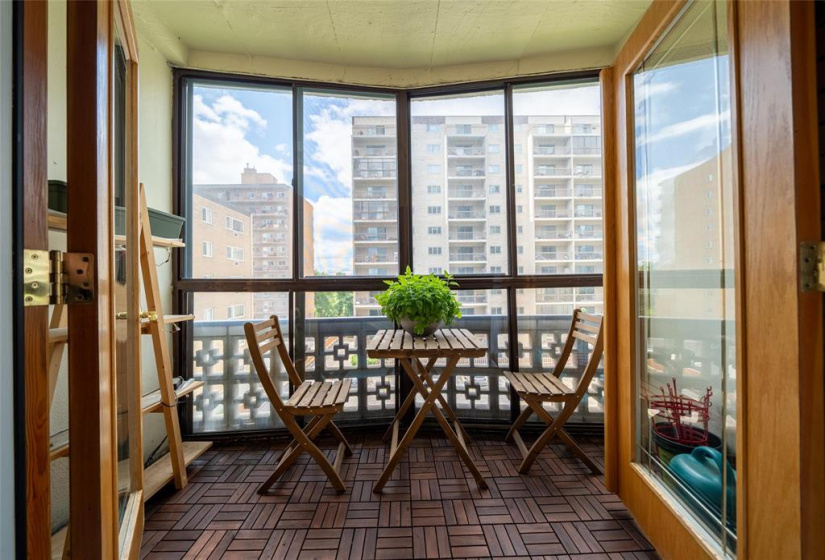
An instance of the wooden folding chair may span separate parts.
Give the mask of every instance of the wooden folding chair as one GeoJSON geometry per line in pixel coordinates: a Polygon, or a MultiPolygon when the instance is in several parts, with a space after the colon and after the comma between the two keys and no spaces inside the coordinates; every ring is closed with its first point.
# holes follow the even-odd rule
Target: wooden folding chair
{"type": "Polygon", "coordinates": [[[332,419],[343,407],[348,398],[351,385],[351,379],[324,382],[302,381],[289,357],[277,316],[271,316],[269,320],[257,324],[247,323],[243,327],[254,366],[273,408],[294,438],[284,451],[274,472],[258,490],[258,494],[264,494],[293,463],[303,451],[307,452],[322,469],[338,492],[344,492],[346,488],[339,474],[343,457],[352,455],[352,450],[347,441],[332,419]],[[264,360],[264,355],[275,348],[287,372],[290,384],[294,390],[291,397],[284,404],[264,360]],[[330,462],[314,442],[325,426],[339,442],[334,464],[330,462]],[[297,416],[313,416],[302,430],[296,420],[297,416]]]}
{"type": "Polygon", "coordinates": [[[553,373],[527,373],[505,372],[505,375],[518,395],[528,406],[520,415],[508,433],[506,439],[515,441],[523,456],[523,460],[519,468],[520,473],[527,474],[541,451],[556,436],[596,474],[601,474],[601,470],[582,450],[562,427],[573,413],[586,394],[592,379],[598,367],[603,351],[603,340],[602,317],[585,314],[579,309],[575,309],[567,339],[553,373]],[[583,374],[576,388],[571,390],[560,378],[574,346],[578,340],[592,345],[592,352],[583,374]],[[528,451],[518,431],[534,412],[548,426],[528,451]],[[545,402],[556,402],[563,403],[562,409],[555,419],[542,407],[545,402]]]}

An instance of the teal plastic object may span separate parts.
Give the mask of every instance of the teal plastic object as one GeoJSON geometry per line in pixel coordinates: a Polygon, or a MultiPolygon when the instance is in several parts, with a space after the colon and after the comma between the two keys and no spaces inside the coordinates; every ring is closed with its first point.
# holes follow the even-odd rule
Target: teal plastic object
{"type": "MultiPolygon", "coordinates": [[[[722,482],[723,456],[718,450],[708,447],[697,447],[689,454],[680,454],[675,456],[667,466],[677,478],[690,489],[708,506],[717,513],[721,514],[722,506],[723,486],[722,482]]],[[[729,462],[725,464],[727,471],[727,496],[726,507],[729,524],[735,525],[736,505],[736,474],[729,462]]]]}

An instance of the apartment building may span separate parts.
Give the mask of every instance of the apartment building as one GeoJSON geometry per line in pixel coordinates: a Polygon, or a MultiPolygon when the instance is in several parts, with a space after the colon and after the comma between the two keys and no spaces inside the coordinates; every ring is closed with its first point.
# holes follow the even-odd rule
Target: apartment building
{"type": "MultiPolygon", "coordinates": [[[[461,275],[506,273],[508,264],[505,125],[503,116],[413,116],[411,123],[411,160],[413,208],[413,264],[417,273],[440,273],[445,270],[461,275]]],[[[603,267],[601,128],[599,116],[514,116],[514,158],[518,273],[523,274],[602,273],[603,267]]],[[[398,268],[397,190],[395,120],[387,117],[353,117],[353,194],[354,268],[356,275],[393,275],[398,268]]],[[[602,288],[587,287],[526,290],[518,295],[519,314],[569,314],[576,305],[601,314],[602,288]]],[[[464,314],[501,314],[507,307],[506,292],[490,291],[459,291],[464,314]]],[[[356,315],[379,314],[373,293],[358,292],[355,299],[356,315]]]]}
{"type": "MultiPolygon", "coordinates": [[[[240,184],[206,184],[194,185],[194,201],[201,200],[204,211],[216,212],[224,217],[218,223],[223,235],[229,234],[248,243],[248,251],[230,254],[230,249],[226,249],[226,258],[235,263],[249,263],[235,268],[193,257],[193,272],[194,277],[239,278],[291,278],[293,262],[292,252],[294,227],[293,214],[293,187],[280,181],[273,175],[248,166],[242,171],[240,184]]],[[[258,318],[273,315],[286,316],[289,312],[288,299],[281,294],[254,293],[252,306],[246,316],[233,318],[258,318]]],[[[314,259],[313,223],[314,217],[312,204],[304,199],[303,205],[304,273],[312,276],[314,259]]],[[[250,295],[248,293],[221,296],[233,298],[239,303],[250,295]]],[[[196,223],[193,228],[206,229],[208,224],[196,223]]],[[[197,230],[194,239],[201,239],[197,230]]]]}

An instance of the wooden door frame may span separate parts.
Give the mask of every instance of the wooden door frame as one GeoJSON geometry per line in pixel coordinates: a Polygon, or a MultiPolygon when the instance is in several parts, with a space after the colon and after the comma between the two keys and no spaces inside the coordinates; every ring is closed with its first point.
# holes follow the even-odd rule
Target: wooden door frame
{"type": "Polygon", "coordinates": [[[23,249],[48,250],[46,120],[47,92],[47,4],[43,2],[15,2],[14,7],[14,122],[13,127],[14,171],[14,283],[15,439],[15,475],[16,487],[23,490],[15,492],[16,526],[16,553],[18,558],[50,559],[51,523],[50,492],[48,352],[49,306],[23,307],[23,249]]]}
{"type": "MultiPolygon", "coordinates": [[[[823,390],[822,294],[799,292],[798,243],[821,240],[817,149],[815,65],[812,3],[782,1],[770,2],[728,2],[731,80],[736,249],[737,343],[737,482],[738,556],[742,558],[811,558],[823,555],[825,500],[821,471],[825,454],[823,390]],[[800,375],[780,376],[782,371],[798,371],[800,375]]],[[[635,232],[633,138],[633,112],[630,77],[635,68],[686,4],[686,0],[655,0],[616,57],[613,67],[602,72],[606,115],[611,113],[614,125],[606,127],[606,138],[615,135],[615,169],[605,169],[606,193],[614,192],[613,218],[605,223],[614,244],[615,260],[605,262],[605,314],[616,318],[607,322],[606,391],[606,423],[616,425],[606,427],[606,486],[618,493],[662,556],[678,558],[712,557],[716,550],[671,504],[665,493],[633,462],[635,425],[635,232]]]]}
{"type": "Polygon", "coordinates": [[[112,262],[113,203],[110,182],[110,84],[112,25],[111,3],[103,0],[84,2],[69,2],[67,8],[67,72],[68,185],[67,246],[69,252],[92,253],[95,258],[95,300],[92,304],[74,305],[68,313],[68,329],[71,347],[69,355],[70,481],[70,547],[72,556],[79,558],[104,559],[116,558],[118,551],[117,494],[117,457],[114,443],[116,402],[113,378],[113,306],[109,281],[112,262]]]}

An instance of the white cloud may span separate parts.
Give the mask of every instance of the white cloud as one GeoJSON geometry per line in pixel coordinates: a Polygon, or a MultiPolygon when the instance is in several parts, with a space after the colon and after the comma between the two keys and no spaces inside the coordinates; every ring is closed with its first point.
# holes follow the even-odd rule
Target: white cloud
{"type": "Polygon", "coordinates": [[[248,139],[248,135],[254,130],[267,128],[267,121],[257,112],[247,108],[237,99],[228,95],[222,96],[209,106],[201,96],[197,94],[194,98],[193,147],[193,180],[195,184],[239,183],[243,166],[247,164],[262,172],[272,173],[280,182],[292,177],[291,158],[280,158],[264,153],[248,139]]]}
{"type": "Polygon", "coordinates": [[[352,202],[349,198],[334,198],[324,195],[312,203],[314,207],[314,238],[315,268],[320,271],[331,273],[339,272],[352,273],[353,251],[352,202]]]}
{"type": "Polygon", "coordinates": [[[702,132],[710,135],[711,139],[717,135],[717,127],[729,119],[729,114],[726,112],[721,115],[713,113],[702,115],[688,120],[682,121],[663,127],[656,133],[644,139],[644,143],[651,143],[675,138],[687,134],[697,132],[702,132]]]}
{"type": "Polygon", "coordinates": [[[305,139],[314,144],[314,151],[310,152],[309,162],[326,164],[335,173],[335,179],[348,189],[351,187],[352,175],[352,116],[395,116],[395,102],[370,99],[347,99],[347,104],[343,106],[335,105],[323,105],[319,98],[309,95],[304,107],[320,106],[316,113],[311,107],[308,118],[311,125],[305,139]]]}

